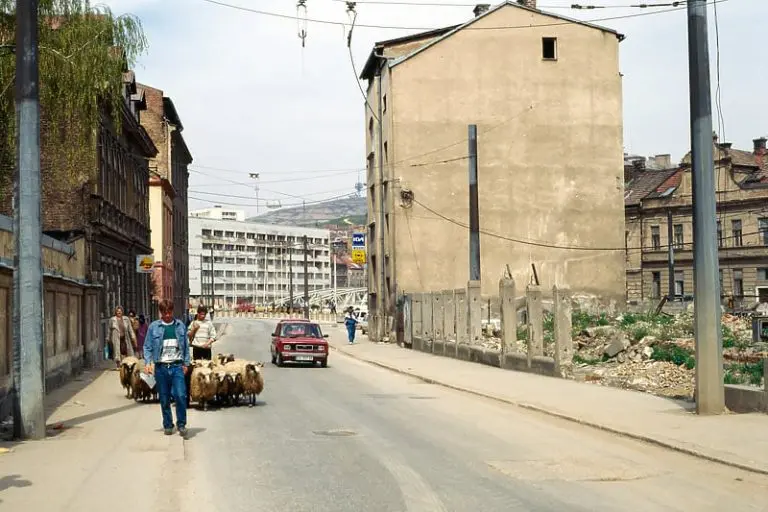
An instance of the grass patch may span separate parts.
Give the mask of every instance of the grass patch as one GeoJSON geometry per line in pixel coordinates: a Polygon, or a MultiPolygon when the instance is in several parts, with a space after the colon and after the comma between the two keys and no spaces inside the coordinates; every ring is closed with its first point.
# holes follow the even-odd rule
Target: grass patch
{"type": "Polygon", "coordinates": [[[584,357],[577,353],[573,357],[573,362],[578,364],[595,365],[601,362],[601,358],[590,358],[584,357]]]}
{"type": "Polygon", "coordinates": [[[518,326],[517,329],[517,338],[518,340],[527,341],[528,339],[528,330],[527,326],[518,326]]]}
{"type": "Polygon", "coordinates": [[[644,326],[638,326],[631,331],[631,339],[636,342],[640,341],[647,336],[649,336],[651,332],[649,328],[644,326]]]}
{"type": "Polygon", "coordinates": [[[722,340],[723,348],[730,348],[736,346],[736,338],[732,330],[728,326],[722,325],[722,340]]]}
{"type": "Polygon", "coordinates": [[[572,314],[572,324],[574,332],[580,333],[590,327],[611,325],[610,319],[604,313],[598,316],[588,314],[588,313],[580,311],[574,311],[572,314]]]}
{"type": "Polygon", "coordinates": [[[757,363],[735,363],[725,367],[724,378],[724,384],[749,384],[755,386],[760,386],[764,377],[763,372],[763,365],[761,361],[757,363]]]}
{"type": "Polygon", "coordinates": [[[691,351],[674,344],[658,344],[653,347],[653,352],[651,356],[652,360],[671,362],[679,366],[684,364],[687,369],[693,369],[695,366],[695,359],[691,351]]]}

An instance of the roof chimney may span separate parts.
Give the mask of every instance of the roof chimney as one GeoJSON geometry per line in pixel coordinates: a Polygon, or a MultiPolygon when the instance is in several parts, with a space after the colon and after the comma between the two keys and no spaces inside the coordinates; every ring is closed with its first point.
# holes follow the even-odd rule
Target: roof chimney
{"type": "Polygon", "coordinates": [[[475,17],[477,17],[483,14],[489,10],[490,8],[490,4],[477,4],[473,10],[475,17]]]}
{"type": "Polygon", "coordinates": [[[517,3],[522,6],[532,9],[537,9],[536,0],[517,0],[517,3]]]}
{"type": "Polygon", "coordinates": [[[754,154],[757,155],[761,155],[761,156],[766,154],[766,144],[767,140],[764,136],[753,140],[754,148],[754,154]]]}
{"type": "Polygon", "coordinates": [[[655,164],[662,169],[668,169],[672,168],[671,159],[671,154],[659,154],[654,157],[655,164]]]}

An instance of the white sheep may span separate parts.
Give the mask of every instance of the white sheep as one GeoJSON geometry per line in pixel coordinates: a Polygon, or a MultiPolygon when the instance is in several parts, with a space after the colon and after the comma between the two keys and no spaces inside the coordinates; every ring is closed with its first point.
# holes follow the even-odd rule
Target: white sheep
{"type": "Polygon", "coordinates": [[[190,378],[190,399],[198,403],[203,410],[207,410],[207,404],[216,397],[218,386],[213,371],[209,368],[198,366],[193,369],[190,378]]]}
{"type": "Polygon", "coordinates": [[[120,366],[119,376],[122,387],[126,390],[126,398],[132,398],[133,394],[132,376],[134,368],[139,361],[136,357],[129,356],[122,359],[120,366]]]}

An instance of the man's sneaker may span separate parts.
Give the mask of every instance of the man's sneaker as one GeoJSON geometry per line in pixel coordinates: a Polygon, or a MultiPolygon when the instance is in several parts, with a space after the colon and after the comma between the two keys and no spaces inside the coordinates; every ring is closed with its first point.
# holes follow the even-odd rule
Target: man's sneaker
{"type": "Polygon", "coordinates": [[[180,427],[178,428],[179,434],[182,438],[186,438],[188,433],[188,431],[186,427],[180,427]]]}
{"type": "Polygon", "coordinates": [[[173,428],[167,428],[165,429],[164,430],[164,434],[167,436],[169,436],[173,434],[173,428]]]}

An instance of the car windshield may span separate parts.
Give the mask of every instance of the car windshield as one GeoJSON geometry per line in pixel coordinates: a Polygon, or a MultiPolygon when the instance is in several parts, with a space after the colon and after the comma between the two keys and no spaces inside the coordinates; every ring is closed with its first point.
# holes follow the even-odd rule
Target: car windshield
{"type": "Polygon", "coordinates": [[[323,337],[319,327],[317,324],[300,323],[289,323],[287,324],[283,324],[281,331],[281,336],[286,337],[306,337],[321,338],[323,337]]]}

